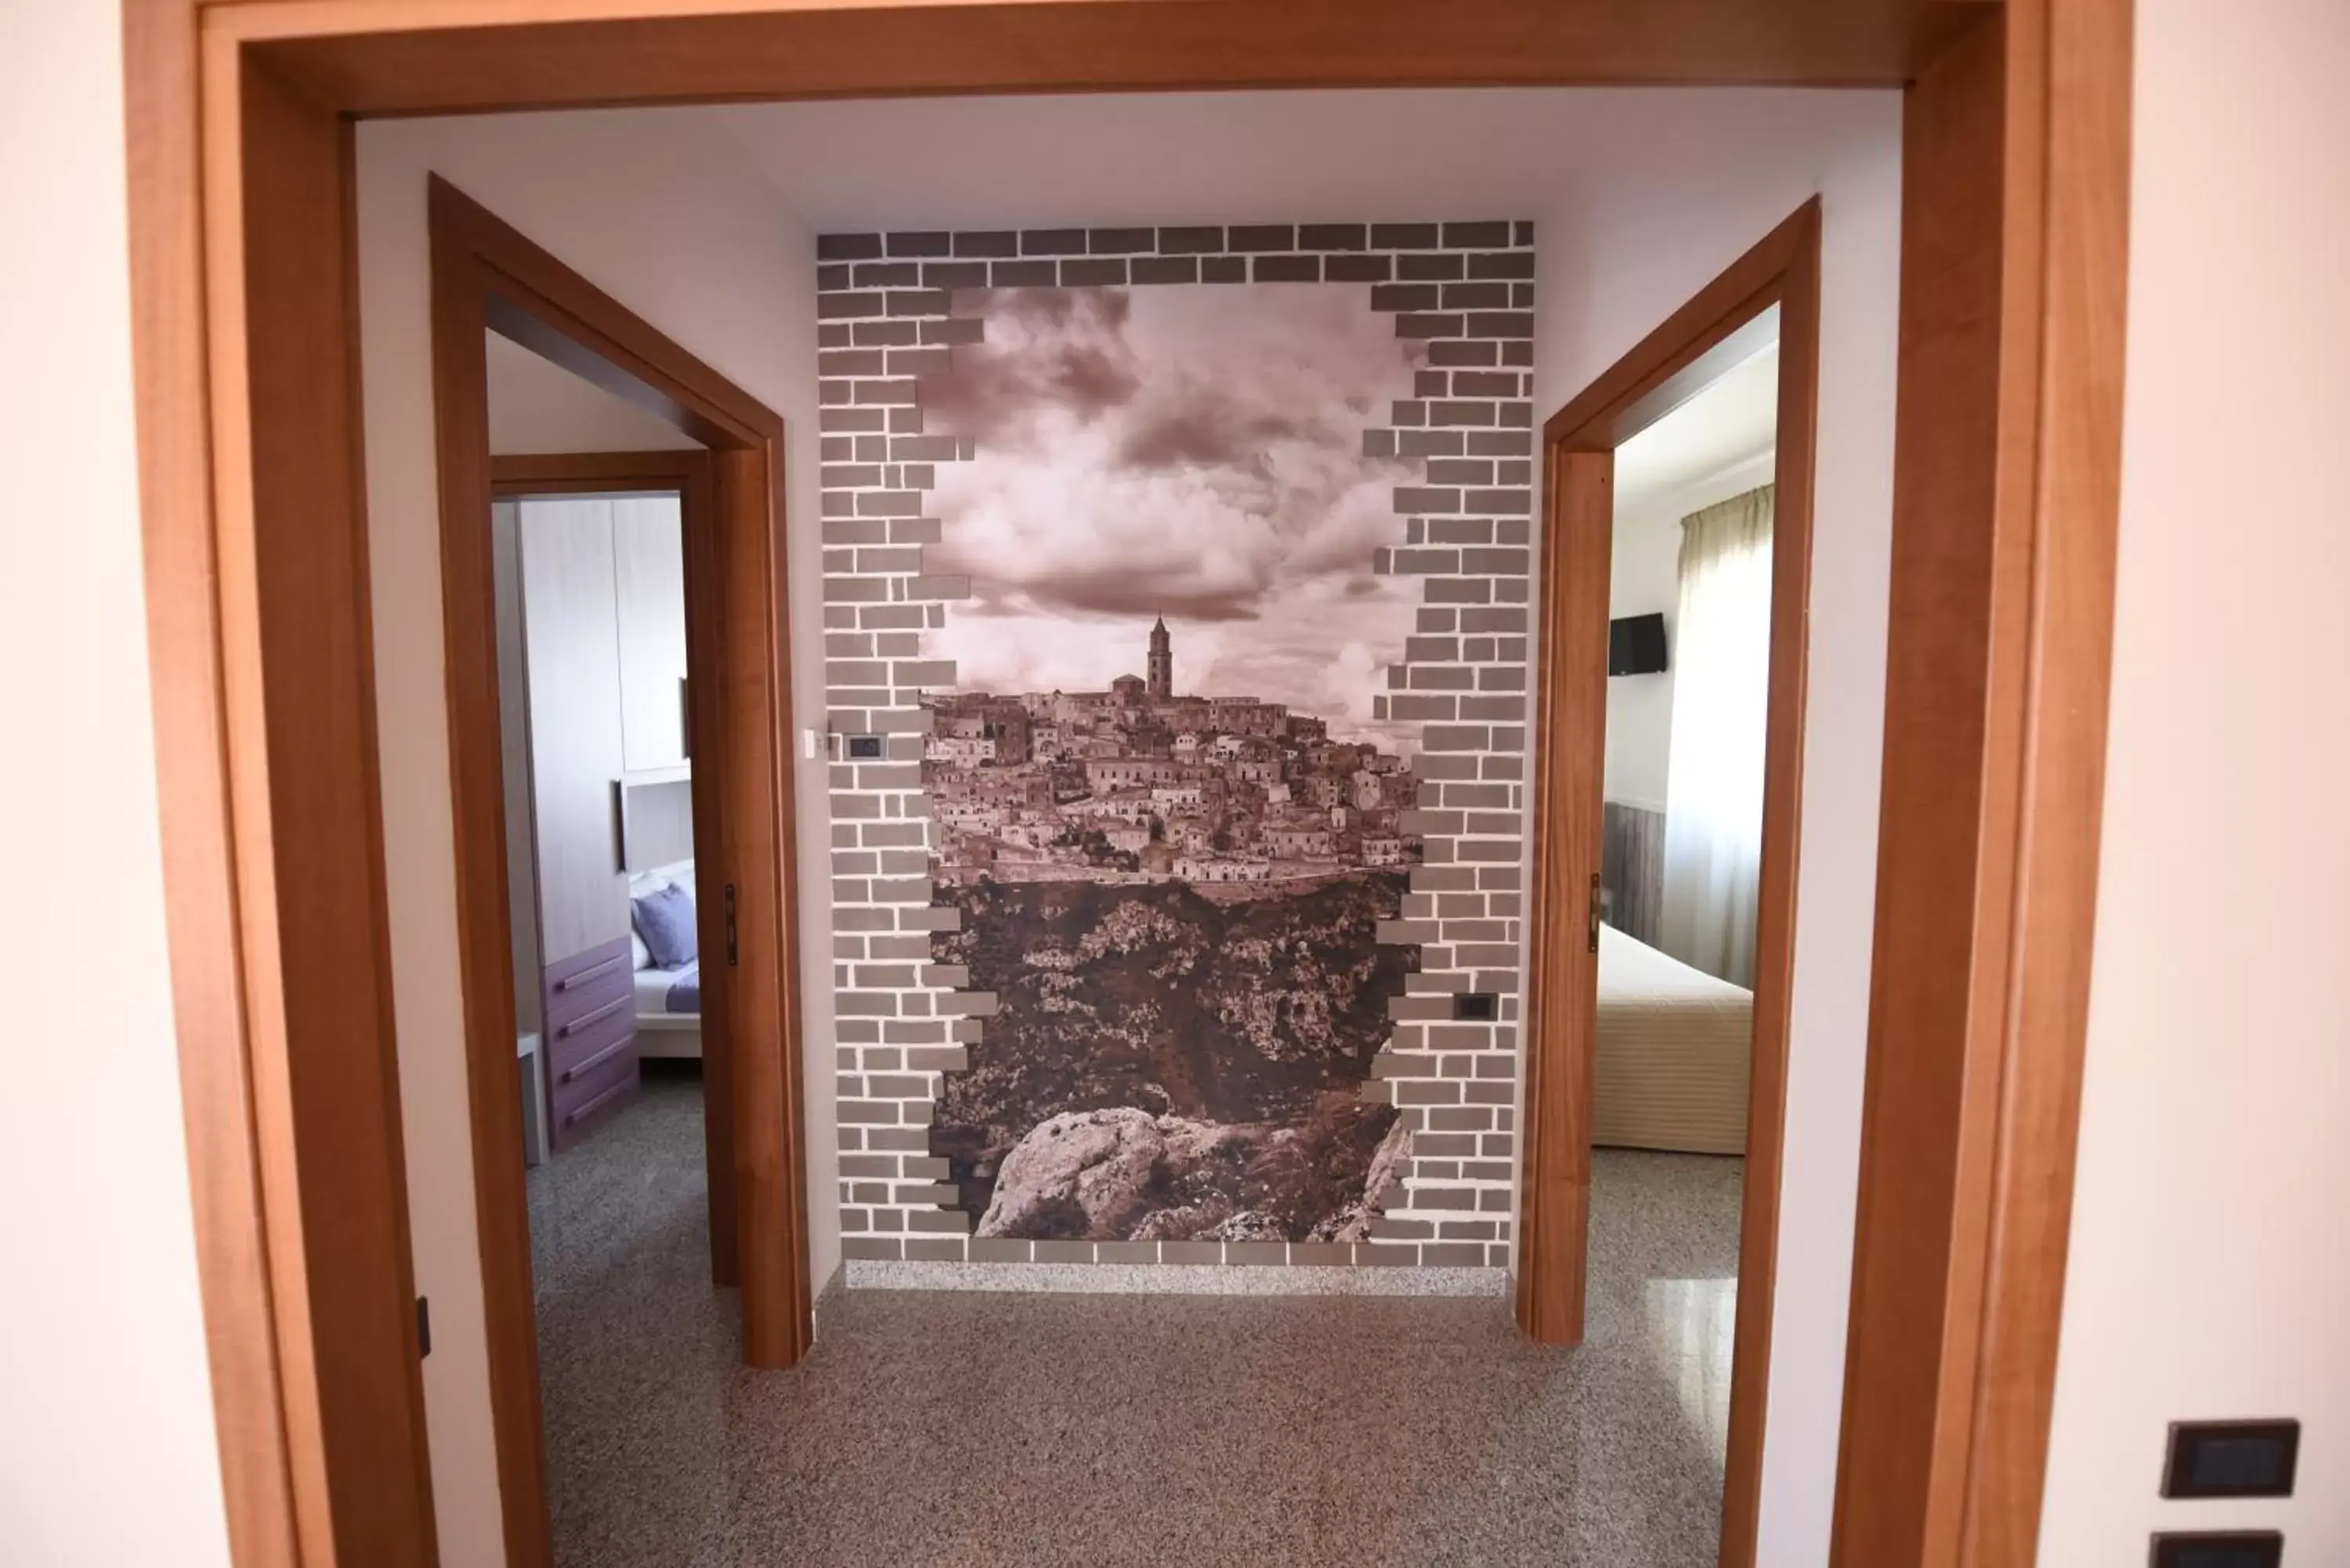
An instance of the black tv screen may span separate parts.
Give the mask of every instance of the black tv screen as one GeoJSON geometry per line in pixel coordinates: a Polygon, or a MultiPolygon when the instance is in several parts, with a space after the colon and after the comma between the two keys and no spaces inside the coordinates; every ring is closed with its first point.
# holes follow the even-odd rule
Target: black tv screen
{"type": "Polygon", "coordinates": [[[1660,612],[1613,619],[1609,625],[1609,676],[1632,675],[1663,672],[1667,667],[1665,624],[1660,612]]]}

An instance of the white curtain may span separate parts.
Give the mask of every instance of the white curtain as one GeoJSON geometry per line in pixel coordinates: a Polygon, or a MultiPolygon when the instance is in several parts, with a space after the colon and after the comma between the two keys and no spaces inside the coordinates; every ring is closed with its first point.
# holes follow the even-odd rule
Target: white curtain
{"type": "Polygon", "coordinates": [[[1764,486],[1684,518],[1679,560],[1665,824],[1661,933],[1665,950],[1687,963],[1741,986],[1752,986],[1759,877],[1768,680],[1774,487],[1764,486]]]}

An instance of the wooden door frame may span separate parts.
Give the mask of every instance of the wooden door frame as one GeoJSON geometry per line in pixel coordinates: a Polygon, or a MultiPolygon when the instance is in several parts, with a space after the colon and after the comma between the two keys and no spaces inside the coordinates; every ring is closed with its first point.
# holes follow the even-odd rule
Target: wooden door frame
{"type": "MultiPolygon", "coordinates": [[[[714,479],[707,451],[680,449],[619,452],[494,454],[490,459],[494,500],[673,491],[680,495],[691,732],[712,738],[718,734],[719,649],[712,646],[721,627],[714,562],[719,545],[714,479]]],[[[733,1100],[723,964],[713,964],[703,979],[700,1038],[703,1091],[706,1194],[712,1283],[722,1286],[739,1285],[737,1193],[733,1164],[733,1100]]],[[[698,776],[690,785],[695,844],[722,842],[722,804],[709,782],[698,776]]],[[[703,951],[722,952],[724,940],[723,906],[698,900],[698,941],[703,951]]]]}
{"type": "MultiPolygon", "coordinates": [[[[689,638],[709,678],[694,683],[702,759],[693,788],[698,868],[712,894],[698,905],[720,1029],[730,1123],[723,1142],[733,1167],[712,1189],[714,1247],[718,1192],[734,1197],[733,1271],[741,1281],[743,1358],[753,1366],[788,1366],[807,1348],[811,1299],[799,1156],[799,1053],[790,947],[764,966],[755,933],[795,928],[790,843],[789,663],[783,525],[783,424],[778,417],[437,175],[429,183],[436,448],[452,797],[476,1199],[501,1498],[510,1563],[551,1563],[530,1250],[512,1042],[515,1032],[490,514],[496,486],[489,443],[486,336],[494,331],[668,421],[711,450],[655,455],[650,467],[675,475],[701,525],[688,532],[689,638]],[[754,961],[733,965],[738,942],[754,961]]],[[[617,465],[566,459],[568,472],[617,465]]]]}
{"type": "Polygon", "coordinates": [[[1931,1568],[2035,1568],[2067,1247],[2097,877],[2119,485],[2127,260],[2133,0],[2012,0],[1929,60],[1908,90],[1904,123],[1902,251],[1887,708],[1860,1182],[1831,1568],[1914,1563],[1931,1568]]]}
{"type": "Polygon", "coordinates": [[[1528,1335],[1547,1344],[1579,1345],[1584,1335],[1590,1187],[1597,905],[1606,727],[1606,672],[1616,449],[1755,351],[1758,317],[1780,310],[1772,607],[1749,1101],[1720,1564],[1748,1568],[1754,1557],[1776,1257],[1796,884],[1817,392],[1821,203],[1814,197],[1544,423],[1547,516],[1540,573],[1533,883],[1531,892],[1517,1319],[1528,1335]]]}
{"type": "MultiPolygon", "coordinates": [[[[197,1246],[232,1552],[240,1565],[432,1563],[435,1550],[406,1236],[376,776],[359,400],[351,124],[362,115],[819,96],[1306,86],[1908,84],[1891,660],[1865,1160],[1834,1552],[1844,1568],[2025,1568],[2036,1534],[2067,1220],[2098,826],[2116,512],[2127,208],[2131,0],[1683,0],[1630,7],[1610,0],[1057,0],[1052,4],[813,0],[124,0],[133,341],[165,888],[197,1246]]],[[[784,965],[795,947],[782,917],[757,939],[784,965]]]]}

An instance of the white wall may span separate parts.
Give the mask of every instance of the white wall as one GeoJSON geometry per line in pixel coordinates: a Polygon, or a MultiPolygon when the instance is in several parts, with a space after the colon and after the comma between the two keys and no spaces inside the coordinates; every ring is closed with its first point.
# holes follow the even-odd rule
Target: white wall
{"type": "Polygon", "coordinates": [[[0,14],[0,207],[8,226],[0,263],[0,332],[12,373],[0,379],[0,473],[7,474],[6,570],[0,578],[0,854],[13,894],[0,920],[0,941],[42,978],[12,994],[0,1110],[0,1561],[66,1568],[140,1563],[226,1564],[226,1535],[199,1301],[165,938],[132,423],[120,5],[10,4],[0,14]]]}
{"type": "Polygon", "coordinates": [[[1604,763],[1604,798],[1663,812],[1669,775],[1669,738],[1678,592],[1679,519],[1687,514],[1662,505],[1619,509],[1615,516],[1610,542],[1609,614],[1611,620],[1659,612],[1666,618],[1667,669],[1654,673],[1607,678],[1604,763]]]}
{"type": "Polygon", "coordinates": [[[2341,460],[2350,417],[2344,358],[2350,341],[2350,111],[2340,81],[2350,55],[2350,9],[2336,0],[2141,0],[2137,9],[2126,398],[2107,792],[2074,1214],[2040,1562],[2049,1568],[2137,1568],[2156,1528],[2281,1527],[2289,1564],[2350,1563],[2350,1030],[2335,1000],[2350,933],[2350,666],[2341,604],[2350,568],[2341,460]],[[2297,1497],[2288,1502],[2160,1502],[2155,1491],[2167,1424],[2176,1418],[2296,1416],[2306,1423],[2297,1497]]]}
{"type": "Polygon", "coordinates": [[[1810,196],[1824,198],[1819,418],[1802,835],[1781,1218],[1758,1561],[1762,1568],[1809,1568],[1825,1560],[1833,1498],[1854,1222],[1871,946],[1888,576],[1899,227],[1899,99],[1890,94],[1768,95],[1720,92],[1689,95],[1690,109],[1651,138],[1618,141],[1620,156],[1581,176],[1568,201],[1544,215],[1538,300],[1538,409],[1558,408],[1810,196]]]}
{"type": "MultiPolygon", "coordinates": [[[[466,1116],[442,673],[430,353],[426,174],[439,171],[786,419],[795,628],[804,638],[818,628],[815,425],[813,238],[778,205],[728,138],[671,114],[582,114],[369,122],[359,134],[359,223],[371,565],[394,990],[418,1287],[434,1299],[435,1349],[423,1372],[442,1561],[471,1565],[501,1561],[466,1116]]],[[[800,780],[809,1206],[816,1279],[821,1283],[837,1263],[827,861],[823,777],[817,764],[803,764],[800,780]]],[[[799,711],[821,712],[820,659],[800,660],[799,711]]]]}
{"type": "Polygon", "coordinates": [[[499,455],[700,449],[701,444],[664,421],[492,331],[485,334],[490,451],[499,455]]]}
{"type": "Polygon", "coordinates": [[[1653,613],[1665,616],[1668,668],[1654,674],[1609,678],[1604,774],[1605,798],[1662,812],[1666,806],[1677,640],[1680,521],[1690,514],[1772,481],[1773,453],[1766,452],[1633,504],[1620,504],[1612,523],[1610,584],[1610,619],[1653,613]]]}

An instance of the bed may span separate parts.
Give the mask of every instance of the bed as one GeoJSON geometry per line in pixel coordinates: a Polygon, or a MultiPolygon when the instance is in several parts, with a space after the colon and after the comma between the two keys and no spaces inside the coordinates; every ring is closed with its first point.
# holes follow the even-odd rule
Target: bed
{"type": "Polygon", "coordinates": [[[1713,1154],[1744,1153],[1752,1039],[1752,995],[1605,924],[1601,926],[1592,1142],[1599,1146],[1713,1154]]]}
{"type": "Polygon", "coordinates": [[[634,975],[638,1054],[641,1057],[701,1057],[702,1052],[698,986],[698,963],[673,970],[648,966],[639,969],[634,975]],[[691,994],[692,1004],[691,1011],[682,1010],[681,991],[691,994]]]}
{"type": "MultiPolygon", "coordinates": [[[[636,968],[633,979],[637,1054],[641,1058],[701,1058],[702,1047],[698,959],[672,968],[657,967],[641,936],[631,934],[631,949],[636,968]]],[[[665,884],[677,884],[691,897],[695,892],[693,863],[690,860],[659,867],[630,878],[631,898],[651,892],[665,884]]]]}

